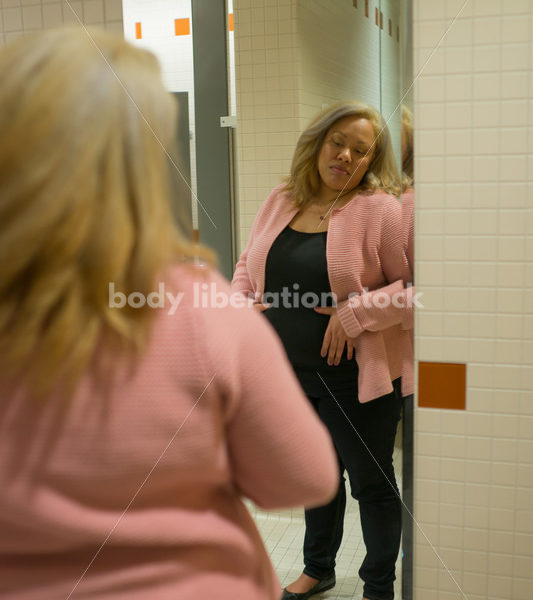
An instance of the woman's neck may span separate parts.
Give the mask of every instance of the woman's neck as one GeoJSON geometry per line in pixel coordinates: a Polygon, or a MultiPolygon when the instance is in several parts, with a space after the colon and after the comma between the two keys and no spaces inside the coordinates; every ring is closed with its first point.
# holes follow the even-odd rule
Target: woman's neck
{"type": "Polygon", "coordinates": [[[354,190],[347,192],[342,193],[329,190],[321,190],[311,199],[311,203],[317,206],[322,207],[326,207],[331,205],[335,203],[336,206],[340,205],[342,206],[352,198],[354,194],[354,190]]]}

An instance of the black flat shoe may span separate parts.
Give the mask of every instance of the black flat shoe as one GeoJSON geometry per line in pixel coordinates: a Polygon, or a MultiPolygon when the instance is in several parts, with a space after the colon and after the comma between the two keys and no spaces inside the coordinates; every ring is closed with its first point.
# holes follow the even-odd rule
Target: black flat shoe
{"type": "Polygon", "coordinates": [[[291,592],[286,589],[283,590],[283,594],[280,600],[306,600],[312,596],[321,592],[328,590],[332,588],[336,585],[336,579],[334,574],[317,582],[311,589],[304,593],[291,592]]]}

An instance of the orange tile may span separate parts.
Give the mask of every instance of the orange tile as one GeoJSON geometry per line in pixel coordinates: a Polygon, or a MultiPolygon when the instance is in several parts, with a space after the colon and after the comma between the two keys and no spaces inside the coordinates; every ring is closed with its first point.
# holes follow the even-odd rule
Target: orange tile
{"type": "Polygon", "coordinates": [[[200,242],[199,241],[199,231],[198,229],[194,229],[193,232],[193,241],[196,243],[200,242]]]}
{"type": "Polygon", "coordinates": [[[379,11],[379,26],[383,31],[383,12],[381,11],[379,11]]]}
{"type": "Polygon", "coordinates": [[[446,409],[466,410],[466,364],[426,362],[418,362],[418,407],[446,409]]]}
{"type": "Polygon", "coordinates": [[[182,19],[174,19],[175,29],[175,36],[184,35],[190,35],[190,22],[189,18],[184,18],[182,19]]]}
{"type": "Polygon", "coordinates": [[[234,31],[234,17],[233,13],[230,13],[229,16],[229,31],[234,31]]]}
{"type": "Polygon", "coordinates": [[[369,18],[369,0],[365,0],[365,17],[369,18]]]}
{"type": "Polygon", "coordinates": [[[378,7],[375,7],[375,23],[378,27],[379,25],[379,11],[378,7]]]}
{"type": "Polygon", "coordinates": [[[138,23],[135,23],[136,37],[136,39],[142,39],[142,27],[140,22],[136,22],[138,23]]]}

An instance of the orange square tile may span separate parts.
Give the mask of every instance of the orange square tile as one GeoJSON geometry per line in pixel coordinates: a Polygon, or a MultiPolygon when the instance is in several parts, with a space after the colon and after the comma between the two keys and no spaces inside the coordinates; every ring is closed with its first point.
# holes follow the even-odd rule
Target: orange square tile
{"type": "Polygon", "coordinates": [[[189,18],[184,18],[182,19],[174,19],[175,29],[175,36],[184,35],[190,35],[190,22],[189,18]]]}
{"type": "Polygon", "coordinates": [[[233,13],[230,13],[229,16],[229,31],[234,31],[234,17],[233,13]]]}
{"type": "Polygon", "coordinates": [[[443,409],[466,410],[466,365],[464,364],[429,362],[419,362],[418,367],[418,407],[443,409]]]}
{"type": "Polygon", "coordinates": [[[135,22],[136,39],[142,39],[142,26],[140,22],[137,22],[136,24],[135,22]]]}

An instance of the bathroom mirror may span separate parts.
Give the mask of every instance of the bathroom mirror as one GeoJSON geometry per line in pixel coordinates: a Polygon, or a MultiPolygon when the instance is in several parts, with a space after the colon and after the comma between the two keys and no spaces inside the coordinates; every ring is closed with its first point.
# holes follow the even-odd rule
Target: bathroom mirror
{"type": "MultiPolygon", "coordinates": [[[[398,166],[401,171],[401,100],[411,81],[410,0],[299,0],[280,2],[233,0],[235,31],[235,60],[237,128],[235,134],[237,144],[235,184],[239,219],[236,227],[239,237],[234,246],[242,250],[247,241],[255,214],[273,187],[287,174],[297,138],[311,118],[325,105],[344,99],[359,99],[378,108],[388,123],[398,166]]],[[[413,401],[411,397],[404,399],[404,413],[398,439],[395,461],[405,505],[404,515],[403,546],[398,564],[401,575],[401,588],[396,591],[405,600],[412,599],[412,541],[413,401]]],[[[285,536],[292,535],[302,514],[292,511],[280,514],[254,511],[265,537],[272,545],[269,549],[276,554],[280,549],[272,522],[279,521],[278,528],[286,527],[285,536]]],[[[346,531],[358,520],[356,502],[352,500],[347,509],[346,531]]],[[[356,569],[339,574],[346,586],[358,586],[356,569]]],[[[282,558],[276,565],[280,577],[288,582],[287,567],[282,558]]],[[[339,560],[349,560],[350,550],[341,548],[339,560]]],[[[298,537],[302,533],[294,533],[296,546],[298,537]]],[[[410,103],[409,93],[403,102],[410,103]]]]}
{"type": "MultiPolygon", "coordinates": [[[[253,220],[262,202],[287,173],[298,136],[312,117],[325,105],[344,99],[359,99],[377,107],[388,122],[399,167],[401,160],[401,98],[407,92],[404,102],[411,108],[412,55],[410,17],[412,0],[229,0],[218,2],[211,0],[155,0],[148,5],[144,0],[123,0],[125,36],[154,51],[162,62],[165,81],[173,92],[188,92],[190,138],[184,137],[181,145],[191,149],[191,184],[193,227],[199,240],[215,249],[220,258],[220,269],[227,277],[231,277],[235,263],[249,236],[253,220]],[[234,115],[235,119],[225,120],[223,127],[220,118],[234,115]]],[[[402,598],[411,599],[412,495],[412,438],[413,398],[404,401],[404,413],[395,461],[400,472],[405,505],[402,574],[402,598]]],[[[264,522],[282,518],[292,519],[291,515],[267,515],[264,522]]]]}

